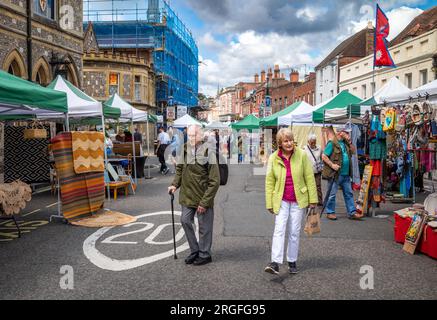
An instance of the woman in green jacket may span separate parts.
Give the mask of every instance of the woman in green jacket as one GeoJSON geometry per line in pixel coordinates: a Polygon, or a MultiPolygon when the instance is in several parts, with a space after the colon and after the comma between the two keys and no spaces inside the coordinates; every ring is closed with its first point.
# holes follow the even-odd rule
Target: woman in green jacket
{"type": "Polygon", "coordinates": [[[295,146],[293,135],[290,129],[282,128],[277,134],[277,140],[278,150],[269,157],[265,186],[266,194],[266,207],[269,212],[275,215],[275,225],[272,244],[271,262],[265,269],[265,271],[273,274],[279,274],[279,264],[283,264],[283,258],[285,235],[287,224],[288,222],[288,240],[287,257],[289,273],[297,273],[296,261],[298,256],[299,240],[302,218],[307,207],[315,207],[318,201],[316,185],[312,166],[305,152],[295,146]]]}

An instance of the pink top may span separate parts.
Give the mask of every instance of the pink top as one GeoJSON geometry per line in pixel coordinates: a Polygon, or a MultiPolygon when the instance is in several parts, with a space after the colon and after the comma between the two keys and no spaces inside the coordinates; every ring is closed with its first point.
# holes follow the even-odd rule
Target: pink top
{"type": "Polygon", "coordinates": [[[286,178],[284,192],[283,196],[283,200],[289,202],[297,202],[296,196],[295,193],[291,170],[290,160],[289,160],[282,154],[282,150],[279,150],[278,155],[283,161],[284,164],[286,168],[286,178]]]}

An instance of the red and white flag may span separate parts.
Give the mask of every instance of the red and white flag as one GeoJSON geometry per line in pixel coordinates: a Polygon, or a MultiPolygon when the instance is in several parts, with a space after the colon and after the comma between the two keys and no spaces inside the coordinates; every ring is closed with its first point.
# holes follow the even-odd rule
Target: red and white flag
{"type": "Polygon", "coordinates": [[[389,23],[388,19],[384,13],[380,8],[377,3],[376,12],[376,21],[374,49],[374,67],[378,66],[379,67],[383,66],[392,67],[396,67],[391,57],[387,47],[387,42],[386,38],[389,34],[389,23]]]}

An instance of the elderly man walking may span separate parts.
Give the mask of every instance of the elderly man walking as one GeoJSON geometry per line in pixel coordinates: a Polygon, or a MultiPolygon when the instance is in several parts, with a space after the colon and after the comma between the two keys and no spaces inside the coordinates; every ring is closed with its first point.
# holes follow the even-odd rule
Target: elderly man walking
{"type": "Polygon", "coordinates": [[[213,237],[214,199],[220,184],[219,168],[214,150],[208,149],[208,143],[204,143],[202,129],[198,126],[190,126],[187,131],[188,141],[184,146],[183,159],[178,159],[175,178],[172,184],[168,189],[169,193],[173,193],[180,187],[179,202],[182,208],[181,222],[190,247],[191,253],[185,260],[185,264],[202,265],[212,262],[211,254],[212,238],[213,237]],[[199,225],[199,242],[196,238],[194,228],[194,216],[197,214],[199,225]]]}
{"type": "Polygon", "coordinates": [[[317,146],[317,136],[313,133],[308,136],[308,144],[304,148],[305,151],[309,160],[312,165],[313,170],[317,188],[318,202],[318,206],[323,206],[323,200],[322,189],[321,184],[323,163],[321,159],[321,154],[322,152],[321,147],[317,146]]]}

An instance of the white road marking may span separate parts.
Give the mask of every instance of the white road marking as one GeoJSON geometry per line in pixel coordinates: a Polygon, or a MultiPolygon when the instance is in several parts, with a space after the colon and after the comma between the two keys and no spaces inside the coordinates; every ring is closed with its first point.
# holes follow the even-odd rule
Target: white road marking
{"type": "Polygon", "coordinates": [[[34,210],[26,214],[22,215],[22,217],[25,217],[34,213],[41,211],[41,209],[37,209],[35,210],[34,210]]]}
{"type": "MultiPolygon", "coordinates": [[[[97,241],[107,232],[115,227],[104,227],[89,236],[83,243],[83,250],[85,255],[93,264],[102,269],[113,271],[122,271],[131,269],[155,262],[159,260],[171,257],[174,253],[173,249],[147,257],[135,259],[118,260],[106,256],[97,249],[96,246],[97,241]]],[[[161,211],[159,212],[144,214],[137,216],[138,219],[145,217],[161,215],[171,215],[171,211],[161,211]]],[[[189,249],[188,241],[184,243],[176,248],[176,252],[179,253],[189,249]]],[[[152,242],[157,235],[157,233],[153,233],[147,239],[149,243],[152,242]]],[[[173,212],[176,216],[180,216],[182,212],[177,211],[173,212]]],[[[196,230],[198,230],[198,223],[196,218],[195,220],[196,226],[196,230]]],[[[177,239],[182,238],[180,232],[178,232],[177,239]]],[[[132,244],[130,241],[124,244],[132,244]]],[[[113,235],[111,239],[115,239],[113,235]]]]}
{"type": "Polygon", "coordinates": [[[46,208],[49,208],[58,204],[58,202],[51,204],[46,206],[46,208]]]}

